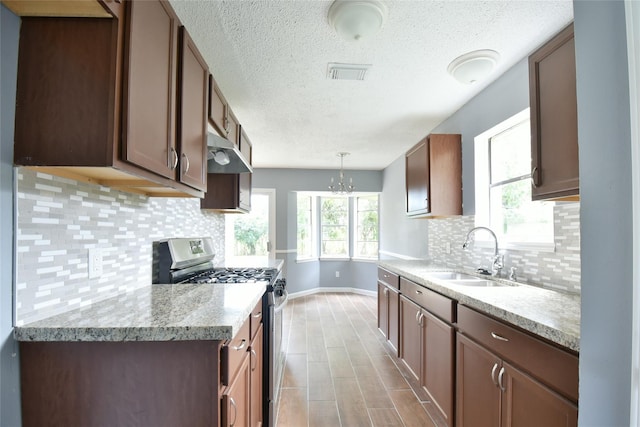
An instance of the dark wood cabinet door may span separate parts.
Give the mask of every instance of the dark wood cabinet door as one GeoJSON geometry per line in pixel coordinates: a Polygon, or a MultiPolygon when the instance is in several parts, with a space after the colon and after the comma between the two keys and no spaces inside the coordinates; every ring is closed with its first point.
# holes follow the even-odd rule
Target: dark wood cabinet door
{"type": "Polygon", "coordinates": [[[209,75],[209,103],[208,114],[209,122],[214,126],[221,136],[225,137],[227,136],[226,123],[226,101],[212,75],[209,75]]]}
{"type": "Polygon", "coordinates": [[[177,18],[168,3],[161,0],[128,2],[127,39],[125,45],[125,56],[123,125],[123,149],[125,159],[134,164],[168,178],[175,179],[178,160],[175,137],[176,127],[175,101],[176,87],[178,27],[177,18]]]}
{"type": "Polygon", "coordinates": [[[388,305],[389,297],[388,295],[390,291],[387,286],[378,281],[378,328],[381,332],[385,338],[389,339],[389,303],[388,305]]]}
{"type": "Polygon", "coordinates": [[[180,39],[181,52],[179,66],[179,91],[178,126],[180,162],[180,181],[197,189],[206,191],[207,187],[206,177],[207,173],[206,164],[206,132],[208,68],[206,63],[184,27],[180,27],[180,39]]]}
{"type": "Polygon", "coordinates": [[[498,357],[461,334],[457,333],[456,393],[456,423],[457,427],[500,426],[501,392],[497,384],[497,376],[502,363],[498,357]]]}
{"type": "Polygon", "coordinates": [[[227,427],[242,427],[249,426],[250,418],[250,398],[251,400],[250,387],[251,374],[250,365],[250,358],[247,354],[244,358],[236,375],[227,388],[222,396],[222,409],[221,413],[222,417],[222,426],[227,427]]]}
{"type": "Polygon", "coordinates": [[[249,349],[250,355],[250,388],[251,392],[250,411],[250,427],[261,427],[263,423],[263,336],[263,326],[261,325],[249,349]]]}
{"type": "Polygon", "coordinates": [[[421,384],[430,396],[433,402],[440,411],[448,426],[453,427],[454,405],[454,388],[455,362],[454,358],[455,340],[455,329],[450,325],[439,319],[423,309],[422,326],[423,330],[422,367],[422,373],[421,384]]]}
{"type": "Polygon", "coordinates": [[[399,324],[399,293],[396,289],[389,287],[388,290],[388,340],[391,345],[396,351],[396,356],[398,356],[399,342],[399,335],[400,331],[399,324]]]}
{"type": "Polygon", "coordinates": [[[579,174],[575,52],[573,25],[571,25],[529,57],[531,124],[532,183],[532,200],[540,200],[579,195],[579,174]]]}
{"type": "Polygon", "coordinates": [[[421,308],[416,304],[402,295],[400,295],[400,343],[399,356],[412,373],[415,379],[419,381],[421,372],[421,352],[422,330],[419,321],[420,316],[422,312],[421,308]]]}
{"type": "Polygon", "coordinates": [[[118,24],[111,19],[49,18],[22,17],[21,22],[18,61],[14,146],[14,164],[30,166],[102,166],[111,164],[113,155],[114,126],[116,113],[116,89],[113,75],[116,71],[117,45],[114,41],[118,33],[118,24]]]}
{"type": "Polygon", "coordinates": [[[415,215],[429,213],[429,167],[428,140],[426,138],[419,143],[406,153],[405,171],[406,177],[406,211],[408,215],[415,215]]]}
{"type": "Polygon", "coordinates": [[[239,145],[240,129],[239,121],[235,116],[230,108],[227,103],[226,108],[227,132],[227,139],[232,142],[236,145],[239,145]]]}
{"type": "Polygon", "coordinates": [[[504,389],[503,397],[502,422],[502,427],[577,427],[578,415],[577,407],[571,402],[554,392],[523,372],[505,362],[503,366],[505,370],[501,381],[504,389]]]}
{"type": "Polygon", "coordinates": [[[461,138],[459,134],[431,134],[429,138],[429,171],[430,175],[429,182],[429,212],[434,216],[447,215],[462,215],[462,167],[461,138]]]}

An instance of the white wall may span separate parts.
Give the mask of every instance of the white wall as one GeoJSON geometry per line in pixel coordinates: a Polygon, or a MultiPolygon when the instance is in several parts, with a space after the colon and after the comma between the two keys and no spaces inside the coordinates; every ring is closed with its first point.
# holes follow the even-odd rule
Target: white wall
{"type": "Polygon", "coordinates": [[[21,425],[20,408],[18,347],[12,336],[13,324],[13,269],[14,265],[13,236],[14,207],[13,200],[13,144],[18,42],[20,19],[2,5],[0,5],[0,109],[0,229],[0,426],[17,426],[21,425]]]}

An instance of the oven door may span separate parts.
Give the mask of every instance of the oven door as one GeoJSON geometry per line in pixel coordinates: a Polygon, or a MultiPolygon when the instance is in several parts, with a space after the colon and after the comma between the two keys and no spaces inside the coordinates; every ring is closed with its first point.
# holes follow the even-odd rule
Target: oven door
{"type": "Polygon", "coordinates": [[[276,417],[277,412],[284,367],[286,350],[285,345],[286,340],[284,338],[286,334],[284,327],[283,311],[287,304],[288,296],[286,289],[277,285],[280,278],[277,278],[267,294],[268,307],[266,311],[268,314],[268,327],[266,328],[268,347],[265,370],[268,374],[268,381],[266,381],[265,406],[266,413],[264,418],[266,421],[266,427],[275,427],[276,417]]]}

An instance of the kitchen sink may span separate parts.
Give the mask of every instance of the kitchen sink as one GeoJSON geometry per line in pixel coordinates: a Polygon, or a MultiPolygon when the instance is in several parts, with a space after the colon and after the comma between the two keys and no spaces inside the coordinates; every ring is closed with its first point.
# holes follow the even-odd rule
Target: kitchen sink
{"type": "Polygon", "coordinates": [[[427,276],[428,278],[432,278],[440,280],[483,280],[469,274],[454,272],[434,272],[432,273],[428,273],[427,276]]]}
{"type": "Polygon", "coordinates": [[[492,280],[474,279],[476,280],[448,280],[447,283],[455,285],[463,286],[476,287],[498,287],[507,286],[503,284],[492,280]]]}
{"type": "Polygon", "coordinates": [[[431,279],[443,281],[449,284],[462,286],[479,287],[492,287],[507,286],[496,281],[484,279],[468,274],[456,272],[433,272],[426,275],[426,279],[431,279]]]}

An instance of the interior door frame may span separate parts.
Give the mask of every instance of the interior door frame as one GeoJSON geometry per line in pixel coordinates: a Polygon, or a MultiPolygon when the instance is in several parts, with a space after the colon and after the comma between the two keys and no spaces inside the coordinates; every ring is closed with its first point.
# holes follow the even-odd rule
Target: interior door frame
{"type": "Polygon", "coordinates": [[[268,236],[269,240],[268,253],[268,259],[275,259],[276,251],[276,188],[252,188],[252,194],[263,194],[269,196],[269,217],[268,236]]]}

